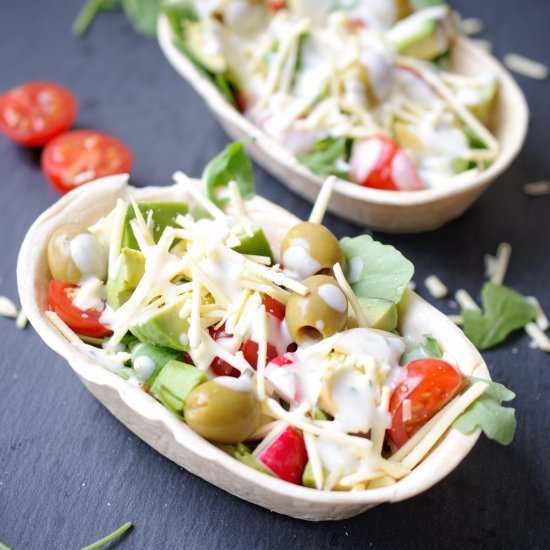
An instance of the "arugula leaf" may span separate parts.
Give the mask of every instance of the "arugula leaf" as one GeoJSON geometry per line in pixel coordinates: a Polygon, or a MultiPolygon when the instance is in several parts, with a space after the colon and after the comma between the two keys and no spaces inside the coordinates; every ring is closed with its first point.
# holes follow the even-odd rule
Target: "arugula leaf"
{"type": "Polygon", "coordinates": [[[403,354],[400,359],[400,364],[404,365],[415,359],[430,357],[441,358],[443,354],[438,341],[434,338],[426,335],[424,342],[415,346],[403,354]]]}
{"type": "Polygon", "coordinates": [[[345,161],[349,158],[350,150],[350,140],[343,138],[335,138],[329,137],[316,142],[312,151],[296,155],[297,160],[309,168],[314,173],[324,177],[331,175],[335,175],[349,180],[349,174],[337,168],[335,164],[338,159],[345,161]]]}
{"type": "Polygon", "coordinates": [[[8,546],[1,542],[0,543],[0,550],[12,550],[11,547],[8,546]]]}
{"type": "Polygon", "coordinates": [[[348,279],[354,291],[358,297],[383,299],[397,304],[401,299],[414,273],[414,265],[392,246],[383,244],[374,240],[368,235],[362,235],[354,238],[345,237],[340,242],[348,263],[349,269],[348,279]]]}
{"type": "Polygon", "coordinates": [[[234,142],[230,144],[207,164],[202,175],[202,179],[206,187],[208,198],[217,205],[222,207],[228,202],[228,198],[219,198],[218,193],[220,188],[226,188],[230,181],[234,180],[237,184],[242,196],[246,199],[255,196],[255,186],[251,163],[242,142],[234,142]]]}
{"type": "Polygon", "coordinates": [[[505,340],[509,333],[523,327],[536,318],[537,312],[536,307],[528,302],[517,292],[507,287],[487,282],[483,287],[481,296],[484,312],[483,314],[472,310],[463,310],[464,330],[467,337],[481,350],[487,349],[505,340]]]}
{"type": "Polygon", "coordinates": [[[123,8],[129,20],[137,31],[150,36],[155,36],[158,17],[162,0],[121,0],[123,8]]]}
{"type": "Polygon", "coordinates": [[[453,423],[453,427],[465,433],[470,433],[479,428],[484,432],[487,437],[503,445],[507,445],[511,443],[514,437],[517,424],[514,408],[501,406],[502,402],[510,401],[515,398],[515,394],[504,385],[475,377],[467,377],[471,385],[477,382],[489,382],[489,386],[486,391],[463,412],[453,423]]]}
{"type": "Polygon", "coordinates": [[[447,3],[446,0],[410,0],[410,3],[414,10],[416,11],[439,5],[444,5],[447,3]]]}
{"type": "Polygon", "coordinates": [[[173,33],[178,36],[183,35],[184,31],[183,21],[188,21],[197,22],[199,19],[193,6],[189,3],[185,2],[175,3],[163,4],[161,10],[166,17],[171,27],[173,33]]]}
{"type": "Polygon", "coordinates": [[[79,36],[85,33],[98,13],[104,11],[112,11],[121,8],[121,0],[87,0],[87,1],[82,8],[74,22],[72,28],[72,32],[75,36],[79,36]]]}

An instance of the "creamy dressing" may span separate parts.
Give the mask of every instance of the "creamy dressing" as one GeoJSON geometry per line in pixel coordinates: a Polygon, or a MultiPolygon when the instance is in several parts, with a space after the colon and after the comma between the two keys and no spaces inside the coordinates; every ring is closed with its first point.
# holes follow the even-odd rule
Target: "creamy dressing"
{"type": "Polygon", "coordinates": [[[332,309],[339,312],[343,312],[347,310],[347,301],[345,296],[338,286],[334,284],[323,284],[317,290],[318,294],[323,301],[332,309]]]}
{"type": "Polygon", "coordinates": [[[253,386],[250,374],[249,373],[245,373],[237,378],[229,376],[218,376],[213,379],[214,382],[234,391],[241,392],[248,392],[252,391],[253,386]]]}
{"type": "Polygon", "coordinates": [[[304,239],[300,239],[296,238],[291,241],[290,245],[285,251],[283,255],[282,260],[286,272],[291,276],[295,276],[299,279],[305,279],[318,272],[321,266],[317,260],[311,256],[309,249],[309,243],[304,239]]]}
{"type": "Polygon", "coordinates": [[[82,310],[87,310],[91,309],[103,312],[106,295],[105,297],[105,288],[102,281],[96,277],[92,276],[89,276],[85,279],[81,280],[80,286],[74,289],[74,293],[72,299],[74,306],[82,310]]]}
{"type": "Polygon", "coordinates": [[[104,281],[107,275],[107,251],[92,234],[82,233],[72,238],[69,245],[71,258],[79,270],[83,279],[90,277],[95,277],[104,281]]]}
{"type": "Polygon", "coordinates": [[[146,381],[150,376],[153,372],[155,368],[155,364],[153,360],[149,357],[145,355],[139,355],[132,363],[137,379],[142,382],[146,381]]]}

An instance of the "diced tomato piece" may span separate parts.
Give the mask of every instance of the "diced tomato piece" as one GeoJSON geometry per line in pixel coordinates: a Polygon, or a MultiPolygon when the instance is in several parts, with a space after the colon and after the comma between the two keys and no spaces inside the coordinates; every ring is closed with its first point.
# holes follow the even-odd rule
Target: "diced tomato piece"
{"type": "Polygon", "coordinates": [[[270,7],[272,11],[279,11],[286,8],[286,1],[284,0],[268,0],[269,6],[270,7]]]}
{"type": "Polygon", "coordinates": [[[265,293],[262,298],[262,302],[265,307],[266,312],[277,318],[279,321],[283,321],[285,314],[285,305],[265,293]]]}
{"type": "Polygon", "coordinates": [[[94,309],[82,310],[76,307],[73,303],[69,295],[71,290],[77,288],[77,285],[72,285],[56,280],[51,280],[48,289],[48,302],[50,309],[56,313],[68,326],[78,334],[88,336],[99,338],[110,336],[113,332],[103,325],[100,321],[101,312],[94,309]]]}
{"type": "MultiPolygon", "coordinates": [[[[240,371],[219,357],[215,357],[209,366],[215,375],[220,376],[225,376],[240,377],[240,371]]],[[[225,324],[217,329],[210,327],[209,332],[211,336],[214,340],[225,338],[231,338],[232,335],[225,331],[225,324]]]]}
{"type": "Polygon", "coordinates": [[[413,360],[404,367],[404,377],[392,393],[389,408],[391,416],[391,426],[388,432],[389,437],[396,446],[400,447],[424,424],[432,417],[461,390],[464,384],[463,376],[451,365],[442,359],[428,358],[413,360]],[[403,404],[406,399],[410,401],[411,419],[403,420],[403,404]]]}
{"type": "Polygon", "coordinates": [[[353,148],[351,159],[351,180],[363,186],[386,190],[395,190],[408,191],[424,189],[422,184],[411,161],[395,142],[385,136],[379,135],[360,142],[356,142],[353,148]]]}
{"type": "Polygon", "coordinates": [[[17,144],[29,147],[38,147],[44,145],[58,135],[68,130],[74,122],[77,112],[77,101],[74,95],[67,89],[55,83],[42,81],[32,81],[12,89],[0,95],[0,131],[17,144]]]}
{"type": "Polygon", "coordinates": [[[104,133],[92,130],[75,130],[61,135],[50,142],[43,151],[41,159],[42,168],[47,178],[56,190],[62,193],[66,193],[76,187],[95,179],[111,175],[129,172],[132,164],[132,155],[129,149],[120,141],[104,133]]]}
{"type": "Polygon", "coordinates": [[[298,430],[289,425],[281,434],[276,437],[266,449],[257,457],[259,461],[279,478],[291,483],[300,484],[302,477],[308,458],[303,436],[298,430]]]}
{"type": "MultiPolygon", "coordinates": [[[[247,340],[242,344],[241,349],[245,358],[250,365],[255,369],[257,368],[258,356],[258,351],[259,347],[258,343],[252,340],[247,340]]],[[[266,359],[267,364],[278,355],[276,348],[272,345],[268,343],[267,346],[266,359]]]]}
{"type": "Polygon", "coordinates": [[[270,362],[271,363],[281,367],[283,366],[287,366],[293,363],[294,361],[288,357],[287,357],[283,355],[282,356],[278,356],[272,359],[270,362]]]}

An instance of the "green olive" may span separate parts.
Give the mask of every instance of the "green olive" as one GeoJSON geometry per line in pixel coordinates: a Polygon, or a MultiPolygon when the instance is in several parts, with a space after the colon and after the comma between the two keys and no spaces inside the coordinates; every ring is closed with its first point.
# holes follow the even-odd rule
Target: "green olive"
{"type": "Polygon", "coordinates": [[[303,283],[310,291],[305,297],[298,294],[292,294],[287,303],[285,317],[290,334],[294,341],[298,344],[313,340],[320,340],[344,329],[348,316],[348,306],[347,299],[334,278],[326,275],[316,275],[307,279],[303,283]]]}
{"type": "Polygon", "coordinates": [[[48,247],[48,264],[53,278],[71,284],[77,284],[80,280],[82,276],[71,255],[70,244],[71,240],[78,235],[84,233],[88,233],[85,227],[74,224],[60,226],[52,235],[49,240],[48,247]]]}
{"type": "Polygon", "coordinates": [[[248,438],[260,425],[262,415],[259,401],[252,391],[238,391],[225,386],[214,380],[211,380],[199,386],[192,391],[187,398],[184,413],[186,423],[196,432],[204,438],[220,443],[239,443],[248,438]]]}
{"type": "Polygon", "coordinates": [[[295,273],[303,279],[318,273],[328,273],[336,263],[340,263],[342,270],[346,271],[345,257],[338,241],[331,231],[320,224],[309,222],[301,222],[290,229],[286,235],[281,245],[281,259],[286,269],[295,273]]]}

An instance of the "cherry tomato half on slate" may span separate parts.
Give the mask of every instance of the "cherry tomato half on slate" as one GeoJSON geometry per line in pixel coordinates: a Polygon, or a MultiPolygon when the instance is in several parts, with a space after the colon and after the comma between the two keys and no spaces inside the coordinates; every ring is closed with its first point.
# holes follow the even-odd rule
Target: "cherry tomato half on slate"
{"type": "Polygon", "coordinates": [[[111,175],[129,172],[132,164],[132,153],[124,144],[115,138],[99,131],[91,130],[74,130],[63,134],[51,141],[43,150],[41,160],[42,168],[48,180],[60,193],[65,193],[83,184],[95,179],[111,175]]]}
{"type": "Polygon", "coordinates": [[[58,135],[68,130],[74,122],[77,112],[77,101],[75,97],[69,90],[55,83],[42,81],[32,81],[12,89],[0,95],[0,131],[17,144],[28,147],[38,147],[44,145],[58,135]]]}

